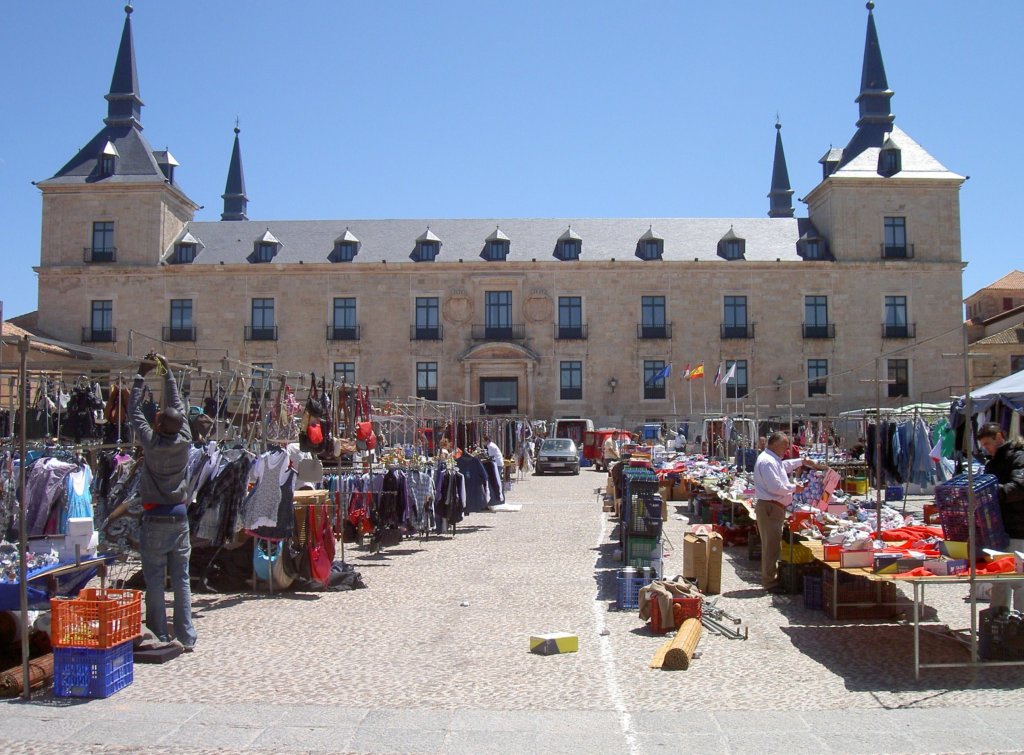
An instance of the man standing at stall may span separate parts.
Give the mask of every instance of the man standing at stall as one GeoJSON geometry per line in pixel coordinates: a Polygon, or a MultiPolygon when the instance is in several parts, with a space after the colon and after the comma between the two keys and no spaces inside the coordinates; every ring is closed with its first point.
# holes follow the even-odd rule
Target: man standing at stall
{"type": "Polygon", "coordinates": [[[803,481],[794,483],[789,481],[789,474],[804,466],[814,469],[823,469],[823,465],[804,459],[784,459],[792,445],[789,435],[777,430],[769,436],[765,450],[758,455],[754,467],[755,511],[762,552],[762,587],[771,592],[777,591],[779,587],[777,568],[786,513],[794,493],[802,491],[804,485],[803,481]]]}
{"type": "Polygon", "coordinates": [[[183,645],[186,652],[193,651],[196,640],[192,619],[189,564],[191,549],[187,507],[189,500],[186,472],[191,436],[186,414],[175,380],[164,355],[150,355],[140,366],[132,387],[130,401],[130,418],[143,454],[139,491],[143,506],[140,553],[146,586],[146,625],[160,640],[169,641],[165,599],[165,572],[169,572],[174,598],[174,638],[183,645]],[[150,426],[141,409],[145,377],[154,367],[154,359],[165,377],[161,409],[150,426]]]}
{"type": "Polygon", "coordinates": [[[489,435],[485,435],[483,438],[488,458],[493,462],[493,470],[496,475],[496,479],[492,478],[489,470],[488,475],[490,483],[490,497],[497,503],[504,503],[503,485],[504,469],[504,460],[502,452],[497,445],[489,435]]]}
{"type": "MultiPolygon", "coordinates": [[[[995,475],[998,481],[998,499],[1004,528],[1010,539],[1009,551],[1024,551],[1024,444],[1020,440],[1008,441],[999,423],[985,423],[978,432],[978,443],[989,458],[984,473],[995,475]]],[[[1011,585],[993,584],[991,590],[990,607],[1009,607],[1011,585]]],[[[1014,610],[1024,610],[1024,588],[1017,583],[1012,586],[1014,610]]]]}

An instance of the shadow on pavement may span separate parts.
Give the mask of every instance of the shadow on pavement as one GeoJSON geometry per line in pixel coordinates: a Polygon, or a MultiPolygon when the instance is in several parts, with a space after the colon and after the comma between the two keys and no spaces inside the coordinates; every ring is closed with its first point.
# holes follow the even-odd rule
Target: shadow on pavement
{"type": "MultiPolygon", "coordinates": [[[[801,654],[816,661],[843,678],[846,688],[851,691],[897,692],[919,690],[1018,689],[1024,682],[1024,667],[997,667],[922,669],[920,682],[913,679],[913,631],[911,626],[894,624],[874,625],[828,625],[819,626],[789,626],[780,628],[801,654]]],[[[965,662],[969,660],[968,650],[957,642],[927,633],[921,633],[921,659],[923,663],[944,663],[965,662]]]]}

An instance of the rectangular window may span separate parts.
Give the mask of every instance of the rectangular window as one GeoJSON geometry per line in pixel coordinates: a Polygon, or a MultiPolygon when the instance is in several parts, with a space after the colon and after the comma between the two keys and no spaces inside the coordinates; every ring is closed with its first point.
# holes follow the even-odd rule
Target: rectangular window
{"type": "Polygon", "coordinates": [[[258,243],[256,249],[256,262],[270,262],[274,257],[276,250],[276,244],[270,243],[258,243]]]}
{"type": "Polygon", "coordinates": [[[579,339],[584,338],[582,316],[582,298],[578,296],[559,296],[558,301],[558,331],[557,338],[562,339],[579,339]]]}
{"type": "Polygon", "coordinates": [[[804,338],[826,338],[830,336],[827,296],[821,295],[810,295],[805,297],[804,338]]]}
{"type": "Polygon", "coordinates": [[[885,296],[885,337],[898,338],[908,337],[909,331],[907,300],[906,296],[898,295],[894,296],[885,296]]]}
{"type": "Polygon", "coordinates": [[[647,260],[657,260],[661,255],[661,246],[658,239],[649,239],[644,240],[642,248],[643,258],[647,260]]]}
{"type": "Polygon", "coordinates": [[[741,242],[735,240],[725,241],[725,259],[732,260],[740,259],[743,254],[742,246],[741,242]]]}
{"type": "Polygon", "coordinates": [[[274,298],[253,298],[251,306],[251,322],[248,336],[248,340],[276,340],[276,333],[274,303],[274,298]]]}
{"type": "Polygon", "coordinates": [[[735,374],[726,385],[726,398],[741,398],[746,396],[748,392],[748,367],[747,360],[726,360],[726,374],[735,365],[736,367],[735,374]]]}
{"type": "Polygon", "coordinates": [[[827,391],[828,360],[824,359],[808,359],[807,364],[808,396],[825,395],[827,391]]]}
{"type": "Polygon", "coordinates": [[[193,303],[191,299],[171,299],[170,304],[170,323],[164,334],[164,341],[195,341],[193,326],[192,311],[193,303]]]}
{"type": "Polygon", "coordinates": [[[437,400],[438,394],[438,366],[437,362],[416,362],[416,397],[432,400],[437,400]]]}
{"type": "Polygon", "coordinates": [[[87,261],[95,262],[114,261],[115,257],[114,234],[114,222],[107,221],[93,222],[91,246],[87,257],[87,261]]]}
{"type": "Polygon", "coordinates": [[[176,254],[174,262],[177,264],[190,264],[195,260],[196,252],[196,244],[190,243],[183,243],[176,245],[176,254]]]}
{"type": "Polygon", "coordinates": [[[667,338],[666,305],[664,296],[643,296],[641,304],[641,338],[667,338]]]}
{"type": "Polygon", "coordinates": [[[513,333],[512,320],[512,291],[485,291],[485,333],[487,338],[511,338],[513,333]]]}
{"type": "Polygon", "coordinates": [[[356,305],[356,297],[337,297],[333,299],[332,324],[330,335],[330,340],[358,340],[358,329],[356,305]]]}
{"type": "Polygon", "coordinates": [[[891,398],[909,397],[910,393],[909,388],[909,363],[907,359],[889,359],[887,362],[888,396],[891,398]]]}
{"type": "Polygon", "coordinates": [[[560,364],[560,400],[578,400],[582,399],[582,361],[562,361],[560,364]]]}
{"type": "Polygon", "coordinates": [[[416,340],[440,340],[439,297],[417,297],[415,301],[415,326],[414,335],[416,340]]]}
{"type": "Polygon", "coordinates": [[[1002,311],[1006,311],[1014,308],[1014,299],[1011,297],[1003,297],[1002,302],[1002,311]]]}
{"type": "Polygon", "coordinates": [[[819,240],[813,239],[815,240],[808,240],[805,245],[805,259],[812,260],[817,260],[821,259],[821,246],[819,240]]]}
{"type": "Polygon", "coordinates": [[[664,360],[644,360],[643,365],[644,391],[644,399],[664,399],[666,395],[666,379],[663,374],[666,364],[664,360]]]}
{"type": "Polygon", "coordinates": [[[724,318],[722,335],[726,338],[746,338],[748,329],[747,296],[724,296],[724,318]]]}
{"type": "Polygon", "coordinates": [[[564,240],[560,242],[563,261],[568,260],[575,260],[579,258],[581,249],[580,242],[579,240],[564,240]]]}
{"type": "Polygon", "coordinates": [[[903,217],[884,217],[884,256],[898,258],[907,256],[906,226],[906,219],[903,217]]]}
{"type": "Polygon", "coordinates": [[[333,365],[334,380],[339,383],[349,385],[355,385],[355,362],[335,362],[333,365]]]}
{"type": "Polygon", "coordinates": [[[93,300],[91,304],[90,327],[83,340],[94,342],[111,342],[115,341],[112,314],[112,300],[93,300]]]}

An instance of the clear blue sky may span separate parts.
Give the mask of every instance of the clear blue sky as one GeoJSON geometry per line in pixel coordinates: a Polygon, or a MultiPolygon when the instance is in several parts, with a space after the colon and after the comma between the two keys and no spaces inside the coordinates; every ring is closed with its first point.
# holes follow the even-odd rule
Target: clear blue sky
{"type": "MultiPolygon", "coordinates": [[[[155,149],[169,148],[180,163],[176,177],[207,220],[219,218],[235,117],[241,118],[243,157],[251,219],[506,217],[764,216],[768,208],[775,116],[779,112],[794,195],[802,198],[821,178],[817,161],[830,145],[844,146],[854,131],[867,12],[861,0],[574,2],[405,1],[137,0],[133,19],[145,134],[155,149]]],[[[971,177],[961,190],[965,296],[1023,265],[1022,241],[1011,223],[1024,205],[1021,139],[1024,1],[878,0],[875,13],[897,124],[951,170],[971,177]]],[[[0,198],[5,236],[1,293],[7,317],[35,309],[41,201],[30,181],[49,178],[100,129],[124,14],[119,0],[9,0],[0,6],[0,45],[6,113],[0,126],[0,198]]]]}

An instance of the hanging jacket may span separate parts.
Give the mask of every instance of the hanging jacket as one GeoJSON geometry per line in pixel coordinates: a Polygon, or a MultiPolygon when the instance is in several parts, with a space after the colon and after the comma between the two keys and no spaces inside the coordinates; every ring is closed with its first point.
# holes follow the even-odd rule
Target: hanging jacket
{"type": "Polygon", "coordinates": [[[999,500],[1004,528],[1008,536],[1015,539],[1024,538],[1024,442],[1018,440],[1006,442],[997,449],[994,455],[985,466],[985,472],[996,476],[999,482],[999,500]]]}

